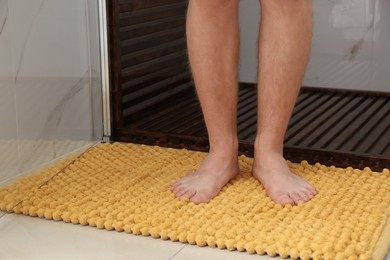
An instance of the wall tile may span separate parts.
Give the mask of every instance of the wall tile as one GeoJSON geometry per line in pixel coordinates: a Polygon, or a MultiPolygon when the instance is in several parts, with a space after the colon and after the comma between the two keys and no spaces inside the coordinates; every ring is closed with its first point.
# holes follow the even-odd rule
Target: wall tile
{"type": "Polygon", "coordinates": [[[13,79],[12,52],[12,48],[10,36],[8,0],[0,0],[0,163],[1,167],[0,174],[0,180],[6,179],[13,175],[17,172],[18,168],[19,155],[18,151],[17,136],[16,106],[15,101],[15,91],[13,79]]]}
{"type": "Polygon", "coordinates": [[[390,92],[390,30],[390,1],[386,0],[377,0],[375,7],[375,23],[373,39],[374,39],[373,54],[373,69],[374,73],[372,76],[372,86],[384,85],[384,91],[390,92]]]}
{"type": "MultiPolygon", "coordinates": [[[[339,88],[390,92],[390,87],[388,83],[390,79],[388,67],[390,66],[389,51],[388,52],[390,30],[389,23],[390,5],[388,0],[376,0],[372,1],[360,0],[340,0],[330,1],[314,0],[314,32],[311,59],[302,85],[335,88],[339,88]]],[[[257,74],[257,37],[259,14],[259,5],[257,0],[241,1],[240,19],[241,41],[240,80],[246,82],[256,82],[257,74]]]]}
{"type": "Polygon", "coordinates": [[[10,151],[11,147],[16,150],[16,156],[11,156],[9,152],[6,157],[0,158],[0,163],[5,160],[12,161],[13,171],[0,169],[0,183],[4,183],[10,178],[20,175],[29,174],[77,150],[86,148],[101,139],[102,125],[97,123],[99,116],[97,110],[101,100],[94,101],[93,98],[99,98],[98,91],[100,80],[100,65],[98,60],[96,34],[92,40],[89,27],[97,27],[97,19],[90,19],[90,12],[96,12],[87,8],[87,1],[37,0],[26,1],[22,0],[0,0],[0,28],[0,50],[0,130],[7,133],[7,140],[0,140],[0,152],[10,151]],[[1,26],[2,21],[6,21],[5,26],[1,26]]]}
{"type": "Polygon", "coordinates": [[[87,34],[85,10],[85,1],[37,0],[28,1],[20,0],[14,0],[9,2],[10,17],[11,21],[12,43],[15,50],[14,58],[16,75],[17,79],[21,77],[40,77],[59,78],[68,77],[79,78],[84,74],[88,67],[87,44],[87,34]]]}

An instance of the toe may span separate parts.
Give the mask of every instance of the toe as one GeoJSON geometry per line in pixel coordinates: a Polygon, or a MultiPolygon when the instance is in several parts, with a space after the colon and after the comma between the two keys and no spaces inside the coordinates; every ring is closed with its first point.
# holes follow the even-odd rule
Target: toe
{"type": "Polygon", "coordinates": [[[288,204],[290,205],[294,205],[295,204],[293,200],[287,195],[281,195],[275,199],[275,201],[276,203],[281,205],[284,206],[288,204]]]}
{"type": "Polygon", "coordinates": [[[312,190],[313,189],[307,188],[305,190],[306,195],[311,199],[315,196],[315,192],[314,194],[312,190]]]}
{"type": "Polygon", "coordinates": [[[178,184],[179,185],[176,181],[173,185],[172,183],[171,190],[173,193],[177,188],[178,184]]]}
{"type": "Polygon", "coordinates": [[[178,197],[182,199],[186,198],[189,199],[195,195],[196,193],[196,191],[194,190],[189,189],[185,191],[182,195],[178,196],[178,197]]]}
{"type": "Polygon", "coordinates": [[[205,203],[209,202],[210,198],[209,198],[203,194],[201,193],[195,193],[190,199],[190,201],[194,203],[195,204],[205,203]]]}
{"type": "Polygon", "coordinates": [[[176,182],[171,186],[171,190],[173,191],[177,189],[178,187],[178,185],[179,187],[181,183],[182,182],[178,181],[176,182]]]}
{"type": "Polygon", "coordinates": [[[188,183],[183,182],[181,181],[175,188],[173,192],[175,193],[175,194],[184,189],[188,189],[189,186],[188,183]]]}
{"type": "Polygon", "coordinates": [[[176,197],[178,198],[182,198],[182,196],[188,191],[184,189],[181,190],[177,192],[179,193],[176,193],[176,197]]]}
{"type": "Polygon", "coordinates": [[[318,193],[316,189],[311,185],[309,183],[309,186],[307,188],[314,196],[318,193]]]}
{"type": "Polygon", "coordinates": [[[303,187],[308,190],[314,195],[318,193],[317,192],[315,188],[307,181],[306,180],[301,178],[299,182],[300,186],[303,187]]]}
{"type": "Polygon", "coordinates": [[[178,198],[182,198],[184,194],[188,193],[186,192],[191,192],[191,189],[188,187],[182,187],[176,194],[176,195],[178,198]]]}
{"type": "Polygon", "coordinates": [[[307,195],[308,200],[310,200],[314,198],[314,195],[310,192],[306,192],[306,197],[307,195]]]}
{"type": "Polygon", "coordinates": [[[306,202],[310,200],[311,198],[310,199],[310,194],[309,194],[304,190],[302,190],[299,194],[300,196],[303,200],[303,202],[306,202]]]}
{"type": "Polygon", "coordinates": [[[179,184],[171,188],[171,191],[176,194],[181,188],[181,184],[179,184]]]}
{"type": "Polygon", "coordinates": [[[301,204],[305,201],[304,200],[300,195],[299,193],[295,192],[293,193],[291,193],[289,194],[291,199],[293,200],[296,205],[301,204]]]}
{"type": "Polygon", "coordinates": [[[187,188],[183,186],[179,186],[174,192],[174,194],[177,196],[175,197],[179,197],[187,191],[187,188]]]}

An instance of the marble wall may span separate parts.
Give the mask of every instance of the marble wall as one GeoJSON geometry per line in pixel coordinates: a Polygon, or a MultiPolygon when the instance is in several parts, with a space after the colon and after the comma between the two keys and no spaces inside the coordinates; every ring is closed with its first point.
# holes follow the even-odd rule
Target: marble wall
{"type": "Polygon", "coordinates": [[[28,174],[70,154],[84,149],[102,138],[102,119],[101,90],[97,0],[72,0],[68,1],[56,0],[0,0],[0,166],[0,186],[16,176],[28,174]]]}
{"type": "MultiPolygon", "coordinates": [[[[311,59],[305,77],[303,85],[310,86],[390,92],[390,1],[386,0],[313,0],[314,10],[314,32],[311,59]]],[[[244,82],[256,82],[257,74],[257,38],[260,13],[259,0],[242,0],[240,9],[241,51],[240,80],[244,82]]]]}

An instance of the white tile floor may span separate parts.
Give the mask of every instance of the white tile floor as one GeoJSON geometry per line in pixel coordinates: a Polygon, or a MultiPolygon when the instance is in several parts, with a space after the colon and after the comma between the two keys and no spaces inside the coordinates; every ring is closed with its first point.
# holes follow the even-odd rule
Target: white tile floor
{"type": "Polygon", "coordinates": [[[265,256],[251,255],[246,253],[234,252],[212,248],[203,248],[178,242],[166,241],[149,237],[136,236],[122,232],[100,230],[87,226],[83,226],[60,222],[50,221],[21,215],[11,214],[5,214],[0,219],[0,259],[5,260],[16,260],[35,259],[39,260],[50,259],[63,260],[74,259],[119,259],[172,259],[177,260],[184,259],[188,260],[197,259],[241,259],[245,260],[256,259],[271,259],[265,256]]]}
{"type": "MultiPolygon", "coordinates": [[[[60,222],[50,221],[42,219],[13,214],[4,214],[0,219],[0,259],[5,260],[23,260],[27,259],[32,260],[36,259],[43,260],[50,259],[63,260],[91,259],[98,260],[135,259],[146,260],[150,259],[157,260],[161,259],[186,260],[209,259],[240,260],[263,260],[272,258],[266,256],[252,255],[235,251],[231,252],[227,250],[206,247],[202,248],[192,245],[184,244],[177,242],[165,241],[148,237],[136,236],[122,232],[100,230],[87,226],[83,226],[60,222]]],[[[390,255],[385,259],[390,260],[390,255]]]]}

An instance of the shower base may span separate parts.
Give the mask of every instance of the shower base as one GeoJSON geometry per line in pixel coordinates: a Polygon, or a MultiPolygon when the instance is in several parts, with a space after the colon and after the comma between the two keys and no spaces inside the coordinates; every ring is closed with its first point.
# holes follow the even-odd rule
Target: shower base
{"type": "MultiPolygon", "coordinates": [[[[299,162],[306,159],[309,163],[319,162],[326,165],[333,165],[341,167],[351,166],[357,168],[369,167],[374,170],[379,171],[385,168],[390,168],[390,94],[366,92],[303,87],[299,96],[291,118],[285,140],[284,157],[293,162],[299,162]]],[[[193,89],[189,89],[178,97],[165,101],[144,116],[140,116],[130,122],[126,122],[124,126],[114,129],[113,140],[177,148],[183,148],[200,151],[208,151],[209,147],[206,129],[198,100],[193,89]]],[[[256,118],[257,112],[256,87],[252,84],[240,84],[237,122],[239,142],[239,153],[248,156],[253,156],[254,149],[253,144],[256,133],[256,118]]]]}

